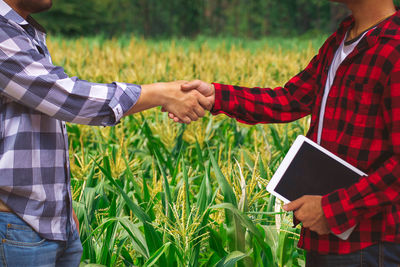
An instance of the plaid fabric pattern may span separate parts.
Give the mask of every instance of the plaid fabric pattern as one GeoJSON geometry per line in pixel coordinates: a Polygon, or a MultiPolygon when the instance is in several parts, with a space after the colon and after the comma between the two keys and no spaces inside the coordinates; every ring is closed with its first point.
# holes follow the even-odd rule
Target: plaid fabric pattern
{"type": "Polygon", "coordinates": [[[45,41],[45,34],[38,24],[31,18],[25,20],[7,5],[4,1],[0,0],[0,169],[0,199],[43,237],[52,240],[67,240],[66,229],[68,219],[72,228],[76,228],[72,216],[67,132],[64,121],[82,124],[107,126],[116,124],[120,119],[136,102],[140,94],[141,86],[120,83],[104,84],[89,83],[75,77],[69,78],[62,68],[53,65],[45,41]]]}
{"type": "MultiPolygon", "coordinates": [[[[359,250],[381,241],[400,243],[400,13],[398,13],[381,23],[364,37],[349,56],[343,62],[338,69],[327,101],[322,132],[321,145],[327,149],[369,175],[350,187],[341,189],[324,196],[322,202],[324,212],[332,231],[338,234],[357,224],[356,228],[348,240],[344,241],[332,234],[321,236],[303,227],[299,247],[325,254],[329,253],[344,254],[359,250]]],[[[292,79],[283,87],[273,89],[265,88],[248,88],[215,83],[216,101],[212,114],[224,113],[245,123],[265,123],[288,122],[311,114],[311,122],[308,137],[316,141],[319,116],[324,87],[331,62],[337,49],[347,32],[355,21],[350,17],[342,23],[337,32],[327,39],[317,55],[305,69],[292,79]]]]}

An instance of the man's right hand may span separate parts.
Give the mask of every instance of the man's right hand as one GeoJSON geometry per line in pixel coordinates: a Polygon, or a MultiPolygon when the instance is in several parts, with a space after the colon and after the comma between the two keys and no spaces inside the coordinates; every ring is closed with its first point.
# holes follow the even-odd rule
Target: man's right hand
{"type": "MultiPolygon", "coordinates": [[[[205,96],[208,101],[211,105],[209,106],[203,106],[204,109],[211,110],[214,105],[215,101],[215,90],[214,85],[205,82],[200,80],[192,80],[194,81],[187,82],[181,85],[181,87],[182,91],[186,91],[187,92],[195,90],[202,94],[204,96],[205,96]]],[[[176,114],[169,112],[169,117],[175,121],[176,122],[182,122],[176,114]]]]}
{"type": "Polygon", "coordinates": [[[197,90],[198,91],[203,95],[214,105],[215,99],[215,90],[214,85],[210,84],[200,80],[196,80],[192,81],[182,84],[181,87],[183,91],[197,90]]]}
{"type": "MultiPolygon", "coordinates": [[[[213,104],[211,96],[206,96],[196,90],[188,89],[183,91],[181,86],[187,81],[177,81],[175,82],[170,82],[142,85],[142,88],[140,96],[137,102],[125,115],[125,116],[158,106],[162,106],[163,110],[175,115],[173,115],[176,121],[187,123],[194,121],[205,115],[205,109],[209,110],[212,108],[213,104]]],[[[202,91],[206,91],[205,88],[201,87],[202,91]]]]}
{"type": "Polygon", "coordinates": [[[167,99],[162,106],[164,110],[168,111],[170,114],[174,114],[178,121],[185,123],[190,123],[191,121],[195,121],[199,118],[203,117],[205,114],[204,110],[209,110],[213,107],[213,103],[210,97],[208,97],[199,91],[191,89],[182,90],[183,81],[179,81],[175,82],[166,83],[166,87],[170,89],[169,90],[165,97],[167,99]]]}

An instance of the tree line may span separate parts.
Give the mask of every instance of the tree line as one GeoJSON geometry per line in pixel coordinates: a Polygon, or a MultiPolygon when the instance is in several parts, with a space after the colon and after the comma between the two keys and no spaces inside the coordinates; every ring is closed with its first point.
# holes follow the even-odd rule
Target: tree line
{"type": "Polygon", "coordinates": [[[309,32],[330,32],[337,26],[338,22],[348,13],[343,6],[326,0],[169,0],[163,1],[155,0],[54,0],[52,10],[35,16],[50,32],[66,35],[83,36],[101,34],[112,36],[123,34],[134,34],[146,37],[160,37],[181,36],[192,37],[197,35],[218,36],[232,36],[256,38],[268,35],[299,35],[309,32]]]}

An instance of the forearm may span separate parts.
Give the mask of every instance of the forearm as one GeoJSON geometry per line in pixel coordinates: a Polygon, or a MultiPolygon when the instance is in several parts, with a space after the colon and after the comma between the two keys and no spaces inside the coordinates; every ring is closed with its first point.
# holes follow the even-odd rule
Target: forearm
{"type": "MultiPolygon", "coordinates": [[[[139,85],[120,83],[98,84],[78,79],[77,77],[68,77],[61,68],[54,67],[53,71],[38,77],[24,72],[14,74],[13,78],[10,82],[5,79],[1,79],[0,84],[2,94],[22,105],[38,111],[58,120],[80,124],[109,126],[117,123],[124,113],[128,111],[136,102],[140,94],[141,89],[139,85]],[[36,80],[40,80],[42,86],[35,86],[36,80]]],[[[0,77],[2,77],[7,70],[0,69],[0,77]]],[[[45,66],[51,69],[51,65],[45,66]]]]}
{"type": "Polygon", "coordinates": [[[273,88],[258,88],[260,87],[251,88],[228,85],[214,84],[215,88],[215,103],[212,112],[214,114],[223,113],[238,120],[238,121],[250,124],[263,123],[272,123],[289,122],[300,118],[309,115],[312,107],[315,102],[316,95],[315,91],[316,87],[317,67],[319,63],[319,56],[315,56],[304,70],[289,80],[284,87],[273,88]]]}
{"type": "Polygon", "coordinates": [[[358,220],[366,219],[382,211],[387,205],[391,205],[400,201],[400,156],[395,155],[385,161],[379,169],[372,173],[367,177],[362,178],[354,185],[346,189],[340,189],[327,195],[322,198],[322,205],[330,226],[333,232],[338,234],[348,229],[356,224],[358,220]]]}
{"type": "Polygon", "coordinates": [[[166,83],[156,83],[150,84],[142,85],[142,90],[138,100],[136,103],[125,115],[126,116],[146,110],[152,108],[159,106],[164,106],[167,100],[167,96],[170,91],[166,83]]]}
{"type": "Polygon", "coordinates": [[[211,111],[214,115],[222,113],[234,118],[241,122],[249,124],[264,123],[274,123],[289,122],[311,114],[311,106],[313,97],[304,95],[310,92],[304,88],[299,88],[297,92],[284,87],[274,88],[276,89],[266,88],[251,88],[219,84],[215,83],[215,104],[211,111]]]}

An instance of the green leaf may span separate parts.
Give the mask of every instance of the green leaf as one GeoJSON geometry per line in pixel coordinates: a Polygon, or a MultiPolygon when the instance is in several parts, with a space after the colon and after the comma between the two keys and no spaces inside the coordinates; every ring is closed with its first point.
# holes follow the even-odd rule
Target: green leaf
{"type": "Polygon", "coordinates": [[[107,267],[105,265],[97,264],[88,264],[82,263],[78,266],[81,267],[107,267]]]}
{"type": "Polygon", "coordinates": [[[188,172],[185,164],[183,159],[182,158],[182,163],[183,175],[185,183],[185,196],[186,202],[185,200],[186,206],[186,215],[189,216],[191,208],[190,209],[189,193],[190,193],[189,189],[189,185],[188,172]]]}
{"type": "Polygon", "coordinates": [[[279,136],[279,134],[276,129],[274,125],[271,125],[269,128],[271,132],[271,136],[272,136],[274,142],[274,146],[276,147],[278,151],[282,151],[284,150],[282,146],[282,142],[279,136]]]}
{"type": "Polygon", "coordinates": [[[248,256],[251,252],[249,253],[245,253],[238,251],[234,251],[230,253],[227,256],[220,260],[220,261],[217,265],[217,267],[232,267],[239,261],[243,259],[248,256]]]}
{"type": "MultiPolygon", "coordinates": [[[[161,239],[159,235],[153,227],[152,222],[148,216],[139,206],[135,204],[123,190],[116,182],[112,177],[110,172],[96,163],[107,179],[112,185],[118,189],[125,201],[127,205],[132,212],[143,224],[145,234],[149,252],[152,253],[158,250],[163,245],[161,239]]],[[[165,257],[160,257],[161,264],[165,264],[165,257]]],[[[107,159],[107,156],[103,157],[107,159]]]]}
{"type": "Polygon", "coordinates": [[[258,161],[260,176],[265,179],[269,178],[268,177],[268,174],[264,166],[261,156],[259,156],[259,161],[258,161]]]}
{"type": "Polygon", "coordinates": [[[259,232],[259,230],[254,224],[252,220],[246,215],[240,211],[230,203],[221,203],[223,204],[218,204],[211,207],[211,209],[215,209],[222,208],[230,210],[240,221],[254,236],[262,248],[267,258],[272,262],[273,257],[272,254],[271,247],[268,246],[264,241],[263,235],[259,232]]]}
{"type": "Polygon", "coordinates": [[[236,197],[231,186],[226,179],[222,173],[221,169],[220,169],[216,160],[209,148],[209,153],[211,161],[216,177],[217,181],[220,186],[225,202],[231,203],[233,206],[237,206],[237,202],[236,197]]]}
{"type": "MultiPolygon", "coordinates": [[[[110,267],[111,263],[111,257],[114,251],[114,240],[116,228],[116,223],[117,222],[113,221],[108,225],[106,227],[106,233],[103,239],[102,240],[102,247],[100,255],[101,256],[100,263],[110,267]]],[[[115,218],[116,202],[116,195],[113,195],[113,199],[112,200],[110,210],[109,208],[111,218],[115,218]]]]}
{"type": "Polygon", "coordinates": [[[143,203],[141,195],[142,193],[140,189],[139,185],[136,181],[133,174],[130,169],[129,164],[125,156],[122,157],[124,160],[126,168],[125,170],[125,174],[127,178],[132,184],[134,189],[135,197],[137,199],[138,203],[143,203]]]}
{"type": "Polygon", "coordinates": [[[168,242],[163,245],[163,246],[153,253],[153,255],[148,259],[144,265],[144,267],[149,267],[154,265],[157,261],[165,252],[169,247],[171,244],[171,242],[168,242]]]}
{"type": "Polygon", "coordinates": [[[210,227],[208,228],[209,236],[209,244],[210,248],[216,252],[220,258],[226,257],[227,253],[224,248],[225,244],[224,239],[226,239],[226,236],[221,237],[219,233],[210,227]]]}
{"type": "Polygon", "coordinates": [[[137,226],[131,221],[126,218],[118,218],[118,220],[123,228],[125,229],[131,238],[133,242],[135,250],[136,251],[143,255],[144,257],[149,258],[149,253],[146,241],[143,235],[138,226],[137,226]]]}
{"type": "Polygon", "coordinates": [[[157,165],[162,175],[163,179],[163,186],[166,197],[165,206],[165,211],[168,216],[168,217],[172,222],[175,221],[175,218],[172,213],[171,209],[172,199],[171,192],[167,176],[161,164],[161,162],[159,156],[156,154],[155,154],[157,165]]]}

